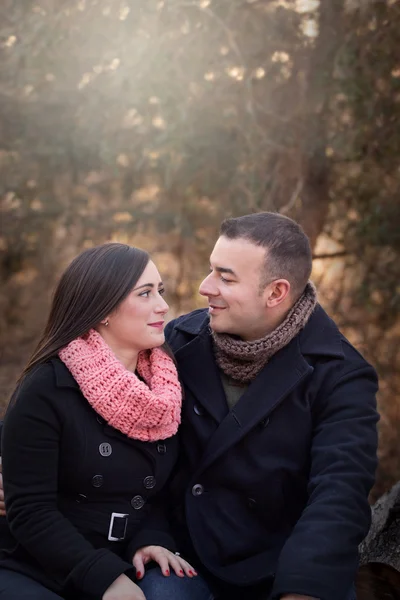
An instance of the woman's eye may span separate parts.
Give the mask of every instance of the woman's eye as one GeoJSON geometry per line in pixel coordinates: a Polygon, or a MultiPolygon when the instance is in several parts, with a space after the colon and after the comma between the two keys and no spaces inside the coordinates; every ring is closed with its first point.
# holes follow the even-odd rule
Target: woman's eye
{"type": "Polygon", "coordinates": [[[146,290],[148,291],[145,291],[139,294],[139,296],[144,297],[149,297],[150,291],[151,290],[146,290]]]}
{"type": "Polygon", "coordinates": [[[157,291],[159,291],[159,293],[161,296],[165,294],[165,288],[161,288],[157,291]]]}

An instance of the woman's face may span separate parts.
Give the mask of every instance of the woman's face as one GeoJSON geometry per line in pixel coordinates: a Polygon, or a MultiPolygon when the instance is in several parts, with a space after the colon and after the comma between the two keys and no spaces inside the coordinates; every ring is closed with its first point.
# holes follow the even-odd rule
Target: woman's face
{"type": "Polygon", "coordinates": [[[159,272],[153,262],[149,261],[143,273],[130,293],[121,303],[114,312],[109,315],[107,328],[102,328],[102,333],[111,346],[139,351],[156,347],[161,345],[165,342],[164,331],[165,321],[164,317],[170,307],[163,298],[164,289],[159,272]]]}

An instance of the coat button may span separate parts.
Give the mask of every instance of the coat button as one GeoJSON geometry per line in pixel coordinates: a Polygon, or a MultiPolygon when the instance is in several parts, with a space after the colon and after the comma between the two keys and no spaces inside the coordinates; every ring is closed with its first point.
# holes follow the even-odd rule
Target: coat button
{"type": "Polygon", "coordinates": [[[92,481],[92,486],[96,488],[102,487],[104,480],[103,476],[98,474],[98,475],[93,476],[92,481]]]}
{"type": "Polygon", "coordinates": [[[204,487],[200,484],[195,484],[192,488],[192,492],[193,496],[198,496],[202,495],[204,491],[204,487]]]}
{"type": "Polygon", "coordinates": [[[87,496],[81,493],[78,493],[76,498],[76,502],[79,503],[86,503],[87,499],[87,496]]]}
{"type": "Polygon", "coordinates": [[[165,454],[167,452],[167,448],[165,444],[158,444],[157,447],[157,452],[160,454],[165,454]]]}
{"type": "Polygon", "coordinates": [[[131,505],[135,510],[139,510],[144,507],[145,502],[144,498],[138,494],[131,499],[131,505]]]}
{"type": "Polygon", "coordinates": [[[96,417],[97,422],[102,425],[103,425],[105,421],[98,415],[96,417]]]}
{"type": "Polygon", "coordinates": [[[196,415],[201,416],[202,416],[205,414],[205,410],[200,404],[196,403],[195,405],[194,403],[193,409],[196,415]]]}
{"type": "Polygon", "coordinates": [[[156,480],[155,477],[151,476],[147,476],[143,481],[144,486],[146,489],[150,489],[154,488],[156,484],[156,480]]]}
{"type": "Polygon", "coordinates": [[[265,418],[261,421],[260,422],[259,424],[262,429],[266,428],[269,424],[270,420],[267,416],[267,418],[265,418]]]}
{"type": "Polygon", "coordinates": [[[101,456],[106,457],[110,456],[112,452],[112,448],[110,444],[106,442],[104,442],[99,445],[99,451],[101,456]]]}

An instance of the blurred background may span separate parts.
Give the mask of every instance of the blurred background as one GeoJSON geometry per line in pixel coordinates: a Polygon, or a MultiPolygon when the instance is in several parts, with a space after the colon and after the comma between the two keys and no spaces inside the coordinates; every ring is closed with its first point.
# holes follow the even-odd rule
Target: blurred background
{"type": "Polygon", "coordinates": [[[2,408],[44,324],[54,283],[67,263],[83,248],[114,239],[149,249],[167,285],[170,317],[203,305],[196,288],[208,270],[208,258],[222,218],[263,210],[279,211],[298,220],[311,238],[315,255],[313,278],[319,289],[321,303],[360,351],[376,366],[380,375],[380,466],[373,500],[400,478],[400,191],[400,4],[397,0],[0,0],[0,326],[1,344],[0,391],[2,408]]]}

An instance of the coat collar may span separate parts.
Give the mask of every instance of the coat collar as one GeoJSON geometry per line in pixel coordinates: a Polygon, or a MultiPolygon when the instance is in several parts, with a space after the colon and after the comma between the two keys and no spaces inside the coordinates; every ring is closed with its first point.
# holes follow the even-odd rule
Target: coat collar
{"type": "Polygon", "coordinates": [[[195,398],[218,423],[218,427],[209,440],[199,469],[202,470],[224,453],[241,439],[252,429],[268,417],[273,411],[304,378],[313,372],[313,368],[305,359],[300,351],[299,340],[295,339],[273,357],[247,389],[234,408],[228,412],[220,375],[214,358],[210,333],[205,329],[190,342],[178,350],[175,354],[178,364],[178,369],[185,388],[191,391],[195,398]]]}
{"type": "Polygon", "coordinates": [[[223,386],[219,371],[214,358],[211,335],[208,325],[191,342],[175,352],[175,357],[178,363],[178,373],[186,388],[190,389],[196,398],[218,423],[225,417],[228,411],[226,403],[217,401],[216,398],[224,398],[224,393],[223,386]]]}
{"type": "Polygon", "coordinates": [[[273,356],[269,362],[247,389],[234,408],[229,413],[223,400],[224,396],[220,375],[214,359],[207,311],[199,311],[181,319],[176,328],[193,335],[193,339],[176,351],[180,375],[186,387],[190,389],[196,398],[220,425],[210,439],[202,459],[200,470],[204,469],[235,444],[258,424],[266,421],[277,406],[308,376],[312,374],[314,368],[306,358],[313,355],[334,357],[339,359],[344,357],[341,345],[341,333],[319,304],[306,326],[289,344],[273,356]]]}
{"type": "Polygon", "coordinates": [[[64,363],[58,357],[51,360],[55,376],[56,387],[64,387],[76,389],[80,389],[79,388],[78,384],[64,363]]]}

